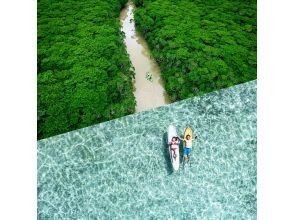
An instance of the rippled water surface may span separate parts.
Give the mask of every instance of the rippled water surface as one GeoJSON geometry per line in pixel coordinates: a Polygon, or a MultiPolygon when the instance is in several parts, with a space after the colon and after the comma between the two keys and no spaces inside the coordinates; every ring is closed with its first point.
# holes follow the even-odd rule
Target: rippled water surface
{"type": "Polygon", "coordinates": [[[38,219],[218,219],[256,219],[256,80],[246,83],[198,97],[182,101],[93,126],[39,141],[38,142],[38,219]],[[166,131],[169,124],[175,125],[181,135],[187,125],[191,126],[198,135],[198,139],[193,145],[192,157],[190,163],[183,168],[183,164],[177,173],[172,173],[167,147],[165,143],[166,131]]]}

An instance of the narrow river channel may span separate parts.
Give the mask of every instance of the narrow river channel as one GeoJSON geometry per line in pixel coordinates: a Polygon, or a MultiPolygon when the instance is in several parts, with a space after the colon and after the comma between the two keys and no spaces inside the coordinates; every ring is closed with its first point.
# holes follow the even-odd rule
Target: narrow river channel
{"type": "Polygon", "coordinates": [[[170,103],[167,94],[164,89],[163,82],[160,76],[160,71],[159,67],[155,61],[151,56],[148,46],[142,35],[135,30],[134,13],[133,15],[134,5],[132,2],[128,2],[124,9],[121,12],[120,18],[121,24],[121,31],[125,32],[125,37],[124,42],[131,61],[133,66],[135,70],[134,89],[134,93],[137,103],[136,108],[136,112],[144,111],[152,108],[161,106],[170,103]],[[151,76],[148,81],[147,75],[151,76]]]}

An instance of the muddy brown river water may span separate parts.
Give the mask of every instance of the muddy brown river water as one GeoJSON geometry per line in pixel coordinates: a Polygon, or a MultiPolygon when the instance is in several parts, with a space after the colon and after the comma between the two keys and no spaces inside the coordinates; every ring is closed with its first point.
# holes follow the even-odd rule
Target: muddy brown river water
{"type": "Polygon", "coordinates": [[[160,71],[159,67],[155,61],[151,56],[150,51],[146,42],[140,33],[137,32],[135,28],[134,16],[133,11],[135,7],[132,2],[128,2],[124,9],[121,12],[120,18],[121,24],[121,31],[125,32],[125,37],[124,42],[131,61],[133,66],[135,70],[134,89],[134,93],[137,103],[136,108],[136,112],[139,112],[164,105],[170,103],[169,99],[165,90],[164,89],[163,82],[160,76],[160,71]],[[148,80],[146,76],[149,72],[151,75],[152,81],[148,80]]]}

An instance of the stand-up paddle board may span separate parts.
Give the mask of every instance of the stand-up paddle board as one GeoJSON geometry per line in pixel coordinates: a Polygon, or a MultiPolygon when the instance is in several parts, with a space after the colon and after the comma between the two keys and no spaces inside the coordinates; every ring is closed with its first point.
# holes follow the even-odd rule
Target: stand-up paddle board
{"type": "Polygon", "coordinates": [[[187,135],[190,135],[191,139],[192,137],[192,129],[189,127],[187,127],[184,132],[184,137],[185,139],[187,135]]]}
{"type": "Polygon", "coordinates": [[[171,162],[174,170],[177,171],[179,168],[180,163],[179,150],[179,146],[175,151],[177,156],[175,157],[173,157],[173,152],[170,147],[169,142],[171,142],[173,137],[177,137],[178,136],[176,130],[176,128],[172,125],[171,124],[168,128],[168,145],[170,156],[171,162]]]}

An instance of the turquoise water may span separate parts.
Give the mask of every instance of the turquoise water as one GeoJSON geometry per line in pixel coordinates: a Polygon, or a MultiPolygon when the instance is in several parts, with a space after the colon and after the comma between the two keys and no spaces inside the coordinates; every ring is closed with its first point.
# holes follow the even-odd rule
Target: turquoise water
{"type": "Polygon", "coordinates": [[[256,219],[256,80],[240,85],[154,109],[46,139],[38,141],[38,219],[226,219],[256,219]],[[192,155],[190,163],[180,167],[179,172],[173,173],[170,162],[167,147],[165,143],[166,131],[169,124],[175,125],[181,135],[187,125],[191,126],[198,136],[198,140],[194,142],[192,155]]]}

